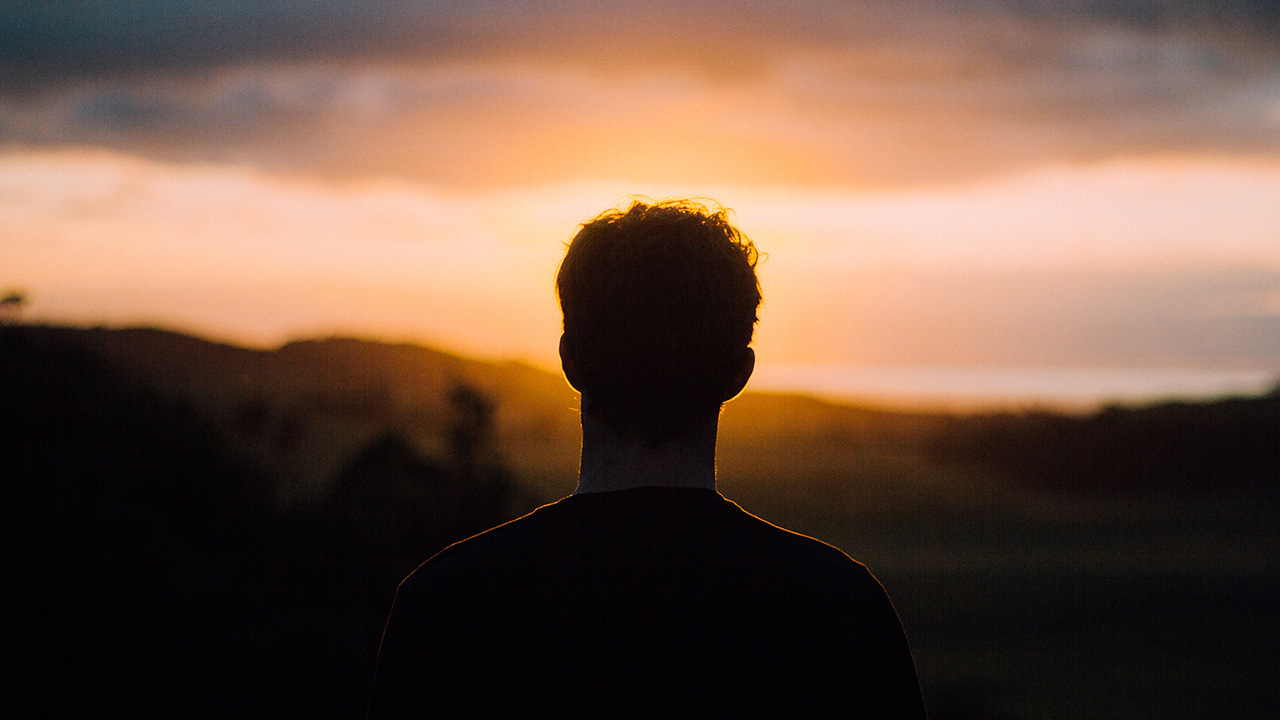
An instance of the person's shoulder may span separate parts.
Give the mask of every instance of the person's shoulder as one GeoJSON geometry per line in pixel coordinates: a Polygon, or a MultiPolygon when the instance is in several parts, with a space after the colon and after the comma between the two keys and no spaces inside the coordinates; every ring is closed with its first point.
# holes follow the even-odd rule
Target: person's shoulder
{"type": "Polygon", "coordinates": [[[774,555],[796,569],[842,577],[859,584],[872,583],[879,587],[878,583],[864,564],[856,560],[842,550],[817,538],[784,528],[750,513],[731,501],[725,501],[734,508],[740,526],[747,533],[753,536],[758,550],[774,555]]]}
{"type": "Polygon", "coordinates": [[[449,545],[421,564],[400,583],[400,593],[422,584],[443,580],[456,581],[482,567],[494,570],[497,564],[509,561],[518,555],[521,549],[525,549],[550,517],[555,514],[557,503],[553,502],[538,508],[532,512],[449,545]]]}

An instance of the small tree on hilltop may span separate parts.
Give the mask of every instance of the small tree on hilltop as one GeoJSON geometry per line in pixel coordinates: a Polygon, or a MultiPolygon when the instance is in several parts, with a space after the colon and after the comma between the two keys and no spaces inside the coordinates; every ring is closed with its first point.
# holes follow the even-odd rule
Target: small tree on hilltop
{"type": "Polygon", "coordinates": [[[28,300],[25,292],[20,290],[9,290],[0,300],[0,324],[16,324],[20,322],[23,307],[27,304],[28,300]]]}

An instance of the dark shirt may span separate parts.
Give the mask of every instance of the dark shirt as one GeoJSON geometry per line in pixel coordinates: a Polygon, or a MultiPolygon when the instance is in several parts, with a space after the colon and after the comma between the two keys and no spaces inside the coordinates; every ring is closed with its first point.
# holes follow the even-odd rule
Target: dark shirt
{"type": "Polygon", "coordinates": [[[925,710],[904,632],[884,590],[867,569],[836,548],[759,520],[712,490],[649,488],[573,496],[447,548],[422,565],[401,584],[384,634],[369,718],[510,714],[542,708],[571,715],[648,716],[680,710],[821,716],[922,718],[925,710]]]}

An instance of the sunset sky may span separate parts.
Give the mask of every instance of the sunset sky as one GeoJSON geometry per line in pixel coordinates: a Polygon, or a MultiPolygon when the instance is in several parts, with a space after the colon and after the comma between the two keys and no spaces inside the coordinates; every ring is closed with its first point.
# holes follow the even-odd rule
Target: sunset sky
{"type": "Polygon", "coordinates": [[[0,291],[23,289],[30,299],[26,320],[161,325],[258,346],[335,333],[420,342],[484,357],[523,359],[554,368],[560,322],[551,285],[564,244],[579,223],[631,195],[711,197],[724,205],[764,252],[759,386],[887,394],[974,391],[1004,377],[1003,392],[1031,396],[1149,393],[1265,385],[1280,374],[1280,2],[1115,0],[677,2],[320,0],[86,0],[0,5],[0,291]]]}

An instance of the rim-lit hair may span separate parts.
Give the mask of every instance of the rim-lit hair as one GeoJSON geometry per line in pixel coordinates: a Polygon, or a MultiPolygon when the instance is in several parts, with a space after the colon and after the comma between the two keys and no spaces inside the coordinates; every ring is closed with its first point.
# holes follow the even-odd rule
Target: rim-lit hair
{"type": "Polygon", "coordinates": [[[557,292],[564,319],[565,346],[574,370],[572,379],[585,398],[584,412],[594,413],[616,428],[638,432],[655,444],[705,420],[713,420],[739,372],[754,331],[761,294],[755,270],[759,255],[752,242],[730,223],[725,209],[690,200],[657,202],[635,201],[626,210],[612,209],[583,225],[570,243],[557,275],[557,292]]]}

